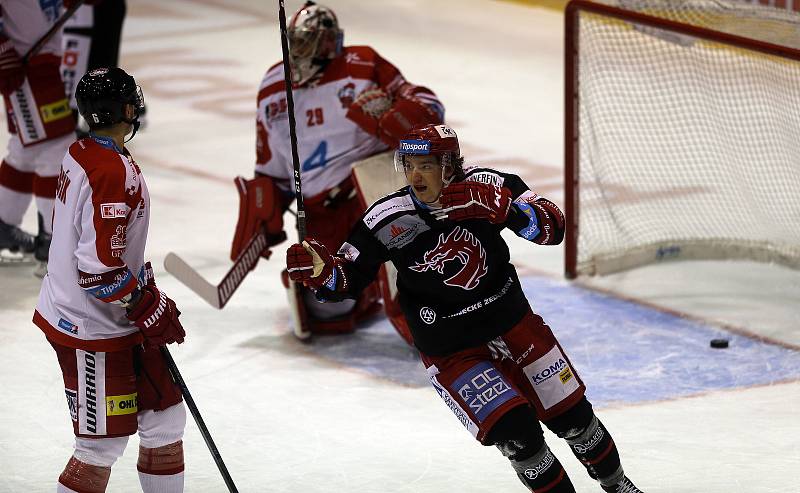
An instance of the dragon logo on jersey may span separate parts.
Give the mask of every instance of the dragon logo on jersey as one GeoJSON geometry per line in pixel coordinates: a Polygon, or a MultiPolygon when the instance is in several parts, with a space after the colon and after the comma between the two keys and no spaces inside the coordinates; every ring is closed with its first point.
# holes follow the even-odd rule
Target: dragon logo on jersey
{"type": "Polygon", "coordinates": [[[349,108],[352,104],[355,98],[355,86],[352,82],[346,84],[339,90],[337,94],[343,108],[345,109],[349,108]]]}
{"type": "Polygon", "coordinates": [[[425,272],[429,270],[434,270],[440,274],[444,275],[445,263],[452,261],[459,261],[463,267],[455,274],[443,281],[447,285],[462,288],[466,290],[471,290],[477,287],[481,278],[488,272],[486,264],[486,254],[479,240],[469,231],[458,226],[445,237],[443,233],[439,235],[438,245],[424,254],[423,261],[409,267],[412,271],[425,272]]]}

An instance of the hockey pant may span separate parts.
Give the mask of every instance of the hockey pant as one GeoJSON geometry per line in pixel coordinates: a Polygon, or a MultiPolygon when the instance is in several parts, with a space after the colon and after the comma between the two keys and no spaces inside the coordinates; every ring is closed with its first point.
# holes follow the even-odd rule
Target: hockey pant
{"type": "Polygon", "coordinates": [[[49,340],[56,353],[62,371],[68,407],[76,436],[74,453],[59,480],[59,491],[104,491],[111,467],[122,454],[127,444],[128,436],[138,432],[140,440],[138,468],[143,491],[182,491],[184,466],[182,439],[186,422],[186,413],[179,388],[174,384],[160,350],[138,346],[119,351],[109,352],[88,351],[67,347],[49,340]]]}
{"type": "Polygon", "coordinates": [[[58,71],[58,58],[51,55],[42,55],[32,59],[27,78],[19,90],[4,99],[11,133],[9,140],[7,154],[0,165],[0,217],[5,223],[19,226],[32,198],[36,197],[37,209],[42,216],[44,232],[52,232],[52,215],[57,177],[63,158],[68,148],[75,139],[74,134],[75,123],[69,110],[58,71]]]}

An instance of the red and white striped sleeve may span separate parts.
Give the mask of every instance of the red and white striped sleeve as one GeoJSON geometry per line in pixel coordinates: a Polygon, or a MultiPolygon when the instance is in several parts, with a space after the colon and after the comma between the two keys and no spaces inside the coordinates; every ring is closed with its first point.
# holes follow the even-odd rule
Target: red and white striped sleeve
{"type": "Polygon", "coordinates": [[[106,302],[121,302],[139,287],[136,278],[123,260],[127,243],[127,229],[130,212],[141,199],[141,189],[129,186],[131,170],[122,155],[110,152],[104,152],[82,162],[87,178],[83,182],[81,192],[80,211],[76,211],[76,226],[79,230],[79,238],[76,253],[80,286],[99,300],[106,302]]]}

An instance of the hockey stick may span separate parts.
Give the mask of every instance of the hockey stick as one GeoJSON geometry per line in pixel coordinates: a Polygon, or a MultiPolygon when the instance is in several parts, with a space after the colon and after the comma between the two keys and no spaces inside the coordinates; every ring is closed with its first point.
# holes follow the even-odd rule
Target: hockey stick
{"type": "Polygon", "coordinates": [[[177,279],[215,308],[220,309],[224,307],[247,275],[256,265],[262,253],[268,246],[266,237],[263,232],[259,232],[250,240],[245,248],[239,255],[233,265],[218,285],[213,285],[205,279],[194,269],[175,253],[169,252],[164,261],[165,269],[177,279]]]}
{"type": "Polygon", "coordinates": [[[24,55],[22,58],[22,64],[27,65],[30,59],[37,54],[52,37],[72,16],[83,4],[86,0],[76,0],[73,4],[53,25],[24,55]]]}
{"type": "Polygon", "coordinates": [[[216,464],[230,493],[239,493],[230,475],[207,427],[191,394],[177,367],[175,362],[166,346],[161,346],[160,349],[170,372],[173,380],[179,387],[185,401],[216,464]]]}
{"type": "MultiPolygon", "coordinates": [[[[294,107],[289,54],[287,29],[284,0],[278,0],[279,10],[279,20],[282,50],[285,88],[287,97],[287,104],[289,124],[291,149],[294,173],[295,197],[297,204],[297,220],[298,242],[304,241],[306,234],[306,219],[302,192],[301,171],[297,148],[296,123],[294,112],[294,107]]],[[[294,334],[298,339],[308,342],[312,333],[304,328],[301,322],[301,318],[297,312],[298,307],[294,307],[294,334]]],[[[290,289],[288,295],[299,303],[303,302],[300,296],[296,296],[300,287],[289,279],[290,289]]]]}

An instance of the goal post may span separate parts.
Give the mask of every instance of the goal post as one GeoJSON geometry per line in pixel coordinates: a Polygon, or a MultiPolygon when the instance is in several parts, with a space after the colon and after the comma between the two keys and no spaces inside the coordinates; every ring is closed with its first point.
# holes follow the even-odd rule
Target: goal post
{"type": "Polygon", "coordinates": [[[800,270],[800,13],[730,0],[572,0],[565,10],[565,210],[567,219],[565,269],[567,277],[611,273],[669,259],[744,259],[777,263],[800,270]]]}

